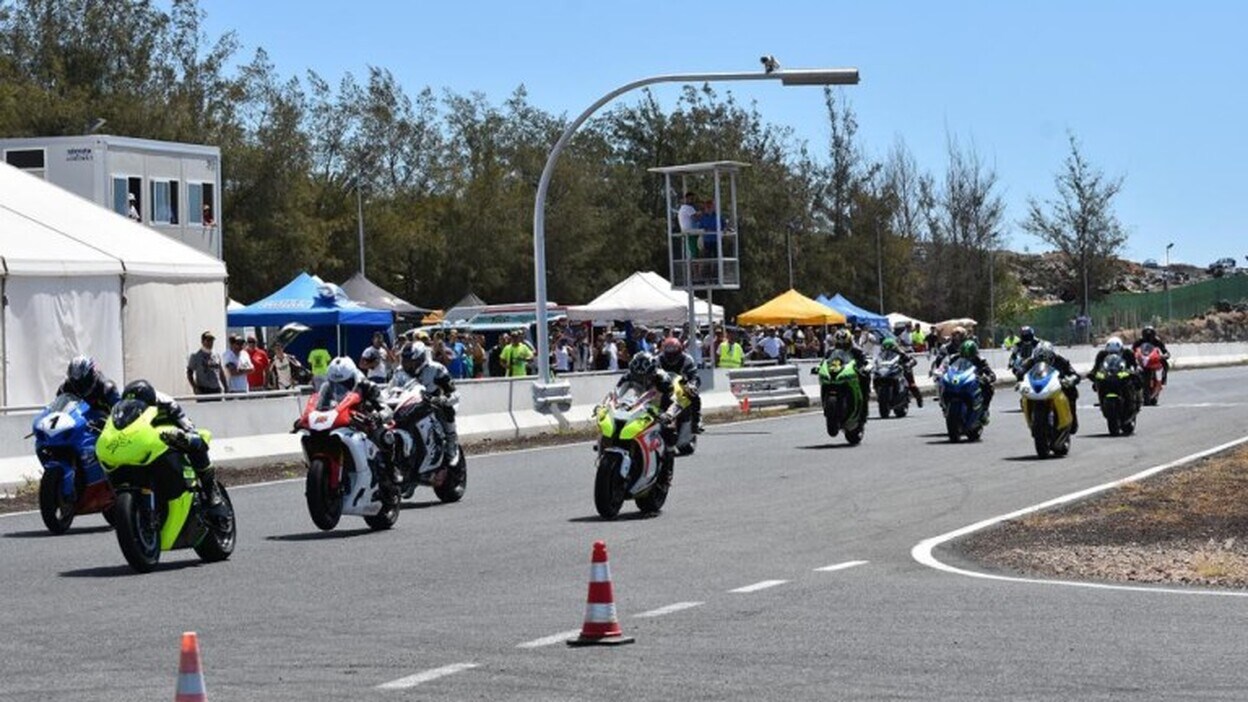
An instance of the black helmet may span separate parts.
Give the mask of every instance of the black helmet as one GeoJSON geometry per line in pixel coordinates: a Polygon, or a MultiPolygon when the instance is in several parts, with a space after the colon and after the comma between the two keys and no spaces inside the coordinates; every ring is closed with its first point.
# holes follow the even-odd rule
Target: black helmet
{"type": "Polygon", "coordinates": [[[68,364],[66,388],[78,396],[84,396],[90,393],[100,381],[99,373],[94,361],[89,357],[80,355],[76,357],[68,364]]]}
{"type": "Polygon", "coordinates": [[[1150,341],[1155,340],[1156,336],[1156,331],[1153,325],[1147,325],[1142,328],[1141,334],[1142,338],[1150,341]]]}
{"type": "Polygon", "coordinates": [[[157,404],[157,397],[155,388],[147,380],[139,379],[126,384],[122,394],[122,400],[136,400],[150,406],[157,404]]]}
{"type": "Polygon", "coordinates": [[[1034,329],[1030,326],[1023,326],[1020,330],[1019,336],[1022,341],[1027,342],[1032,342],[1036,339],[1034,329]]]}
{"type": "Polygon", "coordinates": [[[642,351],[633,356],[629,363],[629,374],[634,380],[645,381],[654,376],[657,370],[657,362],[654,356],[647,352],[642,351]]]}

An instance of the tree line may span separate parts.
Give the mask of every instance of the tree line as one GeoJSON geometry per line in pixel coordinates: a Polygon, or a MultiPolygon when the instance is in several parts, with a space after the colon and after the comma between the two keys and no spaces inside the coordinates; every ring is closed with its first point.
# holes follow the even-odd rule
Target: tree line
{"type": "MultiPolygon", "coordinates": [[[[378,284],[420,305],[443,308],[470,291],[493,303],[533,298],[532,214],[535,191],[547,154],[569,119],[531,104],[522,85],[497,105],[481,93],[426,87],[411,93],[384,67],[369,67],[363,76],[284,75],[261,47],[237,62],[242,47],[233,32],[210,38],[198,0],[175,0],[164,10],[149,0],[0,0],[0,137],[78,135],[94,118],[107,118],[109,134],[216,145],[222,149],[224,248],[232,298],[249,301],[269,293],[303,269],[340,282],[358,268],[356,197],[363,199],[367,273],[378,284]]],[[[715,294],[733,315],[789,288],[788,251],[792,247],[794,287],[809,294],[841,292],[861,305],[931,319],[964,316],[1005,321],[1026,309],[1022,288],[1008,268],[995,263],[1010,228],[996,172],[974,149],[949,136],[942,172],[924,171],[900,137],[881,158],[868,154],[858,136],[857,115],[840,90],[824,90],[829,142],[816,148],[797,139],[790,128],[766,122],[755,107],[707,85],[687,85],[669,109],[648,91],[612,107],[582,126],[560,159],[548,195],[546,217],[549,299],[583,304],[636,269],[667,273],[665,192],[652,167],[715,160],[747,161],[738,189],[742,289],[715,294]]],[[[1106,179],[1083,158],[1075,137],[1055,201],[1032,201],[1025,227],[1087,267],[1094,295],[1124,237],[1111,208],[1122,179],[1106,179]]]]}

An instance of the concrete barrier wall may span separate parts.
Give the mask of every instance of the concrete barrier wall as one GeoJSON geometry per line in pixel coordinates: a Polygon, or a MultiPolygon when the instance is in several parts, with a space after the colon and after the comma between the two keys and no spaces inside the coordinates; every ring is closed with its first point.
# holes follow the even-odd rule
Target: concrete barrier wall
{"type": "MultiPolygon", "coordinates": [[[[508,439],[590,427],[592,409],[618,381],[619,373],[570,374],[572,405],[540,412],[533,408],[532,378],[471,380],[459,383],[461,398],[458,412],[460,433],[463,440],[508,439]]],[[[210,429],[214,436],[212,448],[214,462],[221,466],[245,465],[278,460],[299,460],[301,455],[298,437],[289,433],[294,420],[299,416],[307,395],[208,402],[187,401],[186,410],[197,425],[210,429]]],[[[8,487],[39,475],[42,469],[33,454],[33,440],[28,438],[35,411],[0,412],[0,486],[8,487]]],[[[1221,343],[1217,344],[1173,344],[1170,348],[1174,368],[1248,363],[1248,343],[1221,343]]],[[[704,412],[712,413],[738,406],[729,389],[728,370],[702,370],[704,412]]],[[[1081,370],[1087,371],[1099,347],[1059,347],[1059,351],[1081,370]]],[[[818,398],[818,377],[809,373],[817,360],[795,360],[801,385],[810,397],[818,398]]],[[[983,352],[1005,385],[1014,381],[1006,366],[1008,353],[996,348],[983,352]]],[[[921,353],[915,375],[921,388],[932,387],[927,375],[931,360],[921,353]]]]}

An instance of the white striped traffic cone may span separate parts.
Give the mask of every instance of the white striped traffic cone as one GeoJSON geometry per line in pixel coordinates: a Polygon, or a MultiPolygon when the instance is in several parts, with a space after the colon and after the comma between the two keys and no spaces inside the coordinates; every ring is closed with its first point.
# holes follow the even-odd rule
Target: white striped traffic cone
{"type": "Polygon", "coordinates": [[[182,636],[178,679],[175,696],[175,702],[207,702],[206,691],[201,668],[199,646],[196,632],[185,632],[182,636]]]}
{"type": "Polygon", "coordinates": [[[593,545],[591,572],[584,623],[579,637],[567,641],[568,646],[607,645],[618,645],[634,643],[635,638],[623,635],[617,616],[615,605],[605,542],[597,540],[593,545]]]}

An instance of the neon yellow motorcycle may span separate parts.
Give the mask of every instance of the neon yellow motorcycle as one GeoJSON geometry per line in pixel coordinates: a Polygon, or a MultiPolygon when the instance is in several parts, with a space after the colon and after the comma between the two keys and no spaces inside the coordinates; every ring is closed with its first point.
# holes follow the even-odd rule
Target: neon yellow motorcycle
{"type": "MultiPolygon", "coordinates": [[[[652,514],[661,511],[668,495],[673,470],[674,452],[668,450],[664,435],[664,420],[679,426],[677,416],[663,417],[658,407],[660,398],[657,391],[628,383],[612,390],[595,410],[594,417],[601,434],[595,449],[598,453],[594,494],[595,507],[603,519],[615,519],[626,499],[634,499],[641,513],[652,514]]],[[[690,399],[679,377],[673,377],[674,395],[673,410],[682,411],[688,407],[690,399]]]]}
{"type": "MultiPolygon", "coordinates": [[[[158,565],[162,552],[192,547],[204,562],[223,561],[231,556],[236,542],[236,526],[232,504],[224,486],[220,481],[214,481],[222,502],[222,517],[208,520],[197,476],[185,454],[172,448],[162,439],[161,434],[172,427],[155,424],[157,409],[137,400],[125,400],[115,405],[96,444],[96,453],[116,493],[114,521],[118,542],[127,562],[138,572],[150,572],[158,565]]],[[[207,443],[211,437],[209,432],[200,429],[199,435],[207,443]]]]}

